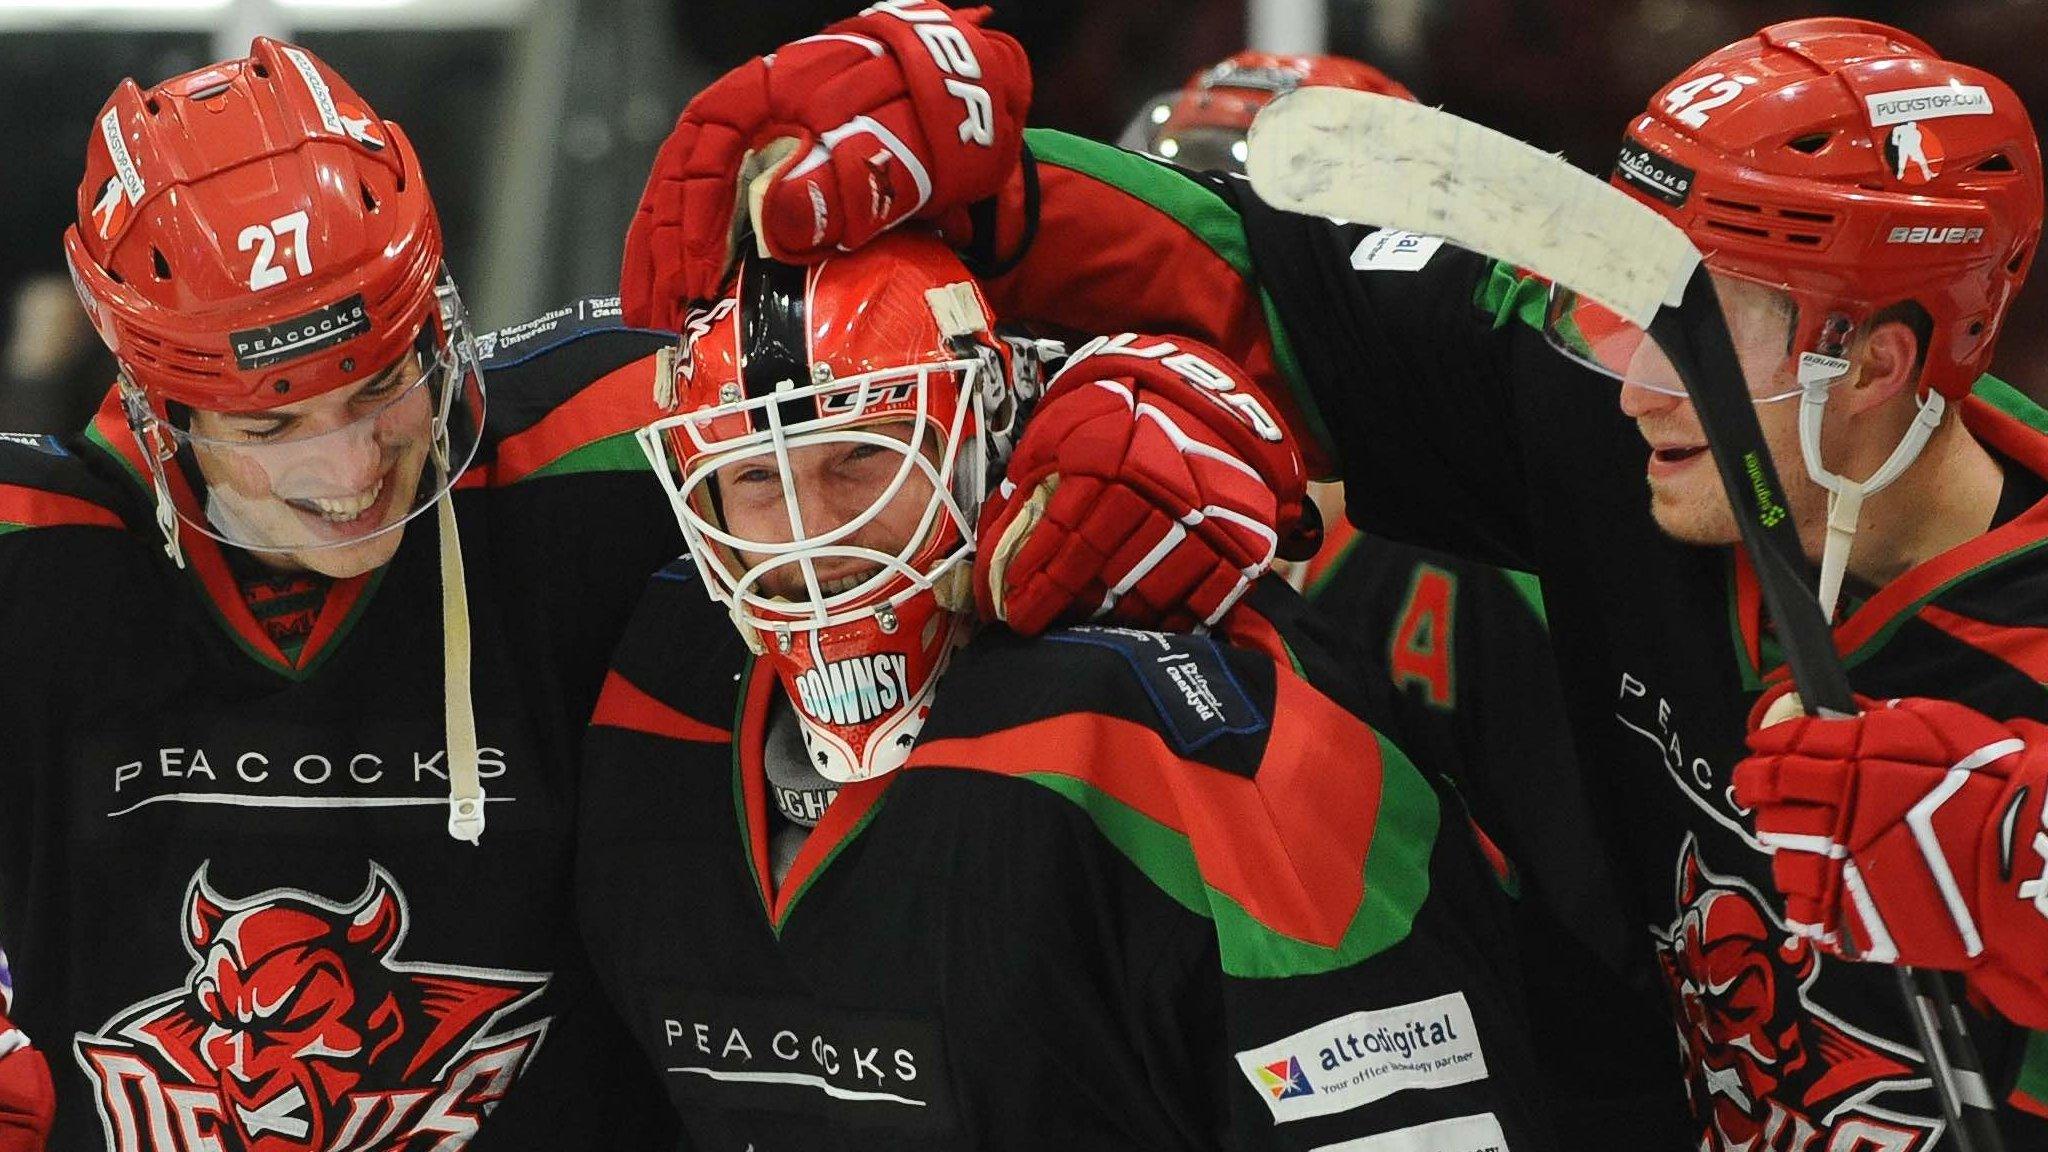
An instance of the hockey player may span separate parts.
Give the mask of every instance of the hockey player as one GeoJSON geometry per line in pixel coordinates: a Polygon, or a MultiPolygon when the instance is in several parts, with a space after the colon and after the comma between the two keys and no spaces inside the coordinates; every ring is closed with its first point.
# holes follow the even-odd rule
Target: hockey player
{"type": "MultiPolygon", "coordinates": [[[[1138,325],[1207,337],[1278,387],[1347,481],[1350,516],[1382,531],[1540,573],[1581,756],[1611,783],[1610,831],[1633,857],[1633,909],[1651,931],[1682,1042],[1701,1147],[1929,1148],[1943,1127],[1885,960],[1961,969],[1987,1015],[1976,1029],[2013,1146],[2037,1145],[2048,1131],[2048,1041],[2030,1038],[2042,985],[2041,761],[2030,720],[2048,715],[2030,640],[2048,611],[2037,595],[2045,414],[1982,371],[2041,231],[2041,166],[2032,126],[2009,87],[1894,28],[1824,18],[1775,26],[1708,57],[1661,90],[1626,135],[1615,181],[1689,229],[1720,272],[1763,421],[1822,579],[1843,597],[1836,637],[1858,689],[1875,697],[1936,695],[1860,718],[1765,729],[1741,774],[1750,709],[1783,670],[1695,416],[1638,342],[1600,340],[1602,316],[1524,276],[1436,241],[1274,213],[1232,181],[1199,180],[1057,134],[1032,135],[1016,172],[973,190],[995,197],[968,249],[1003,257],[990,291],[1009,314],[1074,324],[1138,325]],[[1547,326],[1576,354],[1624,377],[1620,411],[1589,370],[1548,347],[1547,326]],[[1412,270],[1352,267],[1359,245],[1405,245],[1412,270]],[[1813,405],[1796,404],[1802,366],[1817,385],[1813,405]]],[[[674,307],[650,287],[702,283],[710,247],[628,247],[629,314],[674,307]]],[[[750,118],[725,108],[740,143],[781,131],[775,108],[750,118]]],[[[769,247],[801,258],[806,238],[785,227],[769,247]]],[[[823,215],[856,211],[827,196],[823,215]]],[[[905,54],[906,76],[930,66],[905,54]]]]}
{"type": "Polygon", "coordinates": [[[1150,101],[1126,127],[1118,144],[1167,159],[1192,170],[1243,172],[1247,153],[1246,133],[1256,113],[1278,95],[1305,86],[1341,87],[1413,99],[1409,89],[1370,65],[1341,56],[1306,56],[1244,51],[1191,76],[1181,89],[1150,101]]]}
{"type": "MultiPolygon", "coordinates": [[[[1311,561],[1283,568],[1290,581],[1330,616],[1365,673],[1393,684],[1397,738],[1418,764],[1451,777],[1476,817],[1514,862],[1522,890],[1516,908],[1525,988],[1553,1125],[1565,1145],[1599,1145],[1626,1133],[1645,1144],[1670,1131],[1683,1114],[1680,1080],[1652,971],[1629,961],[1636,950],[1596,828],[1567,727],[1536,578],[1356,530],[1344,518],[1341,484],[1310,485],[1326,528],[1323,544],[1311,561]],[[1580,1043],[1571,1022],[1579,1004],[1596,998],[1608,1007],[1608,1042],[1595,1054],[1580,1043]]],[[[1365,63],[1337,56],[1292,56],[1246,51],[1193,75],[1183,89],[1149,104],[1128,126],[1120,143],[1191,169],[1243,173],[1247,130],[1257,111],[1280,95],[1303,86],[1343,87],[1413,99],[1407,88],[1365,63]]],[[[1406,246],[1364,251],[1355,263],[1393,268],[1410,257],[1406,246]]]]}
{"type": "MultiPolygon", "coordinates": [[[[645,433],[693,554],[651,584],[592,722],[578,892],[597,965],[702,1148],[1310,1148],[1366,1136],[1382,1147],[1546,1147],[1527,1121],[1528,1055],[1501,981],[1501,897],[1465,821],[1361,718],[1351,684],[1297,622],[1302,603],[1280,584],[1253,591],[1212,635],[1078,627],[1035,640],[975,628],[968,580],[978,506],[1019,414],[1008,361],[978,288],[943,243],[907,231],[809,269],[749,258],[729,294],[689,317],[674,371],[675,410],[645,433]],[[709,591],[738,629],[716,646],[695,640],[709,591]]],[[[1050,383],[1044,410],[1075,401],[1104,413],[1078,434],[1099,441],[1120,412],[1180,440],[1189,383],[1241,398],[1229,411],[1242,454],[1260,459],[1267,416],[1235,369],[1200,345],[1127,336],[1090,343],[1050,383]]]]}
{"type": "Polygon", "coordinates": [[[612,644],[643,580],[681,546],[628,433],[651,413],[651,358],[666,337],[621,329],[609,302],[592,302],[494,337],[495,357],[468,330],[422,170],[408,139],[310,52],[259,38],[248,55],[143,88],[125,80],[96,119],[66,252],[84,307],[119,361],[119,383],[82,436],[0,441],[0,705],[9,743],[0,778],[0,928],[18,980],[14,1016],[59,1072],[52,1149],[131,1152],[647,1148],[674,1126],[665,1102],[593,989],[568,906],[577,746],[612,644]]]}
{"type": "Polygon", "coordinates": [[[6,1016],[12,1005],[12,982],[4,953],[0,951],[0,1152],[36,1152],[43,1148],[54,1109],[54,1094],[48,1064],[40,1051],[33,1049],[27,1036],[12,1025],[6,1016]]]}

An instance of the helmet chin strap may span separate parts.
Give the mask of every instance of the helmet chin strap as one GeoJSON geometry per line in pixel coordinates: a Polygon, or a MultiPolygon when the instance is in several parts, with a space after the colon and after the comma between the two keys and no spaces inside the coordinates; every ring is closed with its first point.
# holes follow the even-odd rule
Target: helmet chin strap
{"type": "Polygon", "coordinates": [[[1827,530],[1817,594],[1825,617],[1833,621],[1864,500],[1892,483],[1917,459],[1940,421],[1947,403],[1941,394],[1930,389],[1920,402],[1914,420],[1884,463],[1863,481],[1853,481],[1826,469],[1821,452],[1821,432],[1826,403],[1833,384],[1849,371],[1850,361],[1814,353],[1801,354],[1798,379],[1802,387],[1799,417],[1800,444],[1808,475],[1829,492],[1827,530]]]}
{"type": "Polygon", "coordinates": [[[485,793],[480,781],[477,738],[472,698],[470,634],[463,561],[453,503],[453,485],[447,481],[450,470],[447,425],[445,419],[437,432],[433,449],[434,463],[443,485],[436,502],[442,593],[444,680],[444,721],[448,760],[449,798],[448,835],[457,840],[478,844],[485,825],[485,793]]]}

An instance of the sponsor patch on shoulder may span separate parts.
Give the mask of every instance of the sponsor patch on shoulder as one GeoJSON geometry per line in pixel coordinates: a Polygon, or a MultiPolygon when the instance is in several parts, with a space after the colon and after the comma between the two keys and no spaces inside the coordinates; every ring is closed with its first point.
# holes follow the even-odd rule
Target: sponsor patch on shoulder
{"type": "Polygon", "coordinates": [[[1181,754],[1186,755],[1227,734],[1248,734],[1263,731],[1269,722],[1247,696],[1213,640],[1205,636],[1090,625],[1073,627],[1046,635],[1047,640],[1106,648],[1123,656],[1147,692],[1181,754]]]}
{"type": "Polygon", "coordinates": [[[586,297],[553,309],[529,320],[477,335],[475,341],[478,360],[486,366],[515,360],[532,351],[554,345],[584,332],[619,327],[622,313],[619,295],[586,297]]]}
{"type": "Polygon", "coordinates": [[[1241,1069],[1279,1124],[1354,1109],[1409,1088],[1440,1088],[1486,1079],[1488,1072],[1471,1009],[1462,993],[1455,992],[1424,1001],[1341,1016],[1263,1046],[1235,1054],[1241,1069]]]}
{"type": "Polygon", "coordinates": [[[1442,237],[1402,230],[1387,229],[1367,235],[1351,253],[1351,266],[1357,271],[1417,271],[1424,267],[1445,241],[1442,237]]]}
{"type": "Polygon", "coordinates": [[[1491,1112],[1436,1121],[1375,1135],[1317,1147],[1310,1152],[1508,1152],[1508,1146],[1497,1118],[1491,1112]]]}
{"type": "Polygon", "coordinates": [[[51,456],[65,456],[70,455],[59,439],[52,435],[43,435],[24,433],[0,432],[0,442],[16,444],[51,456]]]}

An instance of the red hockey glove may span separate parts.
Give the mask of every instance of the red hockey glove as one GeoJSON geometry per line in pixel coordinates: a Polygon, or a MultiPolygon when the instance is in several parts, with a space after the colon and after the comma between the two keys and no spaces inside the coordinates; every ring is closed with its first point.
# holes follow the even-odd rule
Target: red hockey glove
{"type": "Polygon", "coordinates": [[[927,0],[885,0],[823,31],[738,67],[691,100],[656,158],[627,237],[621,282],[623,315],[630,325],[677,329],[689,302],[717,296],[748,218],[741,187],[763,177],[758,227],[769,255],[786,262],[810,263],[837,249],[851,249],[910,218],[938,221],[996,193],[1018,161],[1031,84],[1028,60],[1014,38],[980,27],[986,7],[957,11],[927,0]]]}
{"type": "Polygon", "coordinates": [[[1759,840],[1775,850],[1774,880],[1786,899],[1786,926],[1840,956],[1965,972],[1970,989],[2007,1017],[2033,1029],[2048,1029],[2048,834],[2043,823],[2044,784],[2048,784],[2048,728],[2025,720],[2005,725],[1955,702],[1911,697],[1888,702],[1859,701],[1863,714],[1845,719],[1798,718],[1770,725],[1768,720],[1791,711],[1778,701],[1758,704],[1767,725],[1750,735],[1752,754],[1736,767],[1735,802],[1753,811],[1759,840]]]}
{"type": "Polygon", "coordinates": [[[29,1046],[26,1036],[10,1024],[6,1013],[11,1007],[12,990],[4,953],[0,953],[0,1152],[41,1152],[53,1119],[55,1103],[51,1075],[42,1053],[29,1046]]]}
{"type": "Polygon", "coordinates": [[[1184,628],[1217,622],[1274,559],[1277,541],[1301,522],[1307,482],[1298,444],[1271,415],[1246,377],[1221,354],[1192,341],[1125,335],[1086,344],[1054,375],[1009,464],[1007,477],[981,511],[975,584],[982,614],[1031,635],[1062,619],[1109,619],[1151,627],[1184,628]]]}

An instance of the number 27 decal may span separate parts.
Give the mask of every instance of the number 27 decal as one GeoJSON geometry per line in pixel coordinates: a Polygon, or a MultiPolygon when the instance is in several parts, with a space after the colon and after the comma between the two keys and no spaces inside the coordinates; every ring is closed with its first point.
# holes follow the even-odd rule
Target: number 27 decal
{"type": "Polygon", "coordinates": [[[291,254],[299,276],[310,274],[312,267],[307,238],[309,218],[303,209],[278,217],[267,225],[253,224],[243,229],[238,238],[238,249],[245,252],[257,248],[248,283],[251,290],[262,290],[285,282],[288,276],[287,270],[272,263],[278,241],[289,234],[291,238],[291,254]]]}

